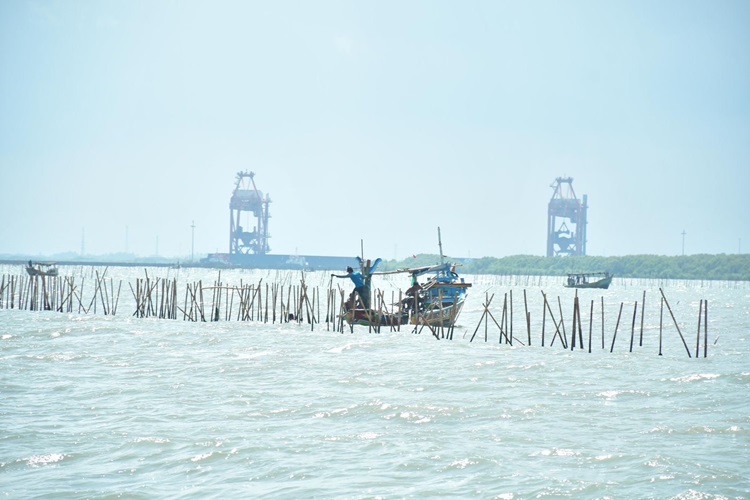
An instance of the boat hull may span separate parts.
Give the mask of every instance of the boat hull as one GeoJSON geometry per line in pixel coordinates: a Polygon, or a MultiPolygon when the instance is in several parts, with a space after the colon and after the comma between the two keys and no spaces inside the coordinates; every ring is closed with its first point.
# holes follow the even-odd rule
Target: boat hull
{"type": "Polygon", "coordinates": [[[57,268],[52,268],[46,271],[41,269],[27,266],[26,270],[29,276],[58,276],[58,272],[57,268]]]}
{"type": "Polygon", "coordinates": [[[461,312],[465,302],[465,294],[456,303],[440,304],[432,304],[413,316],[410,321],[413,325],[423,325],[433,327],[450,327],[455,326],[457,319],[461,312]]]}
{"type": "Polygon", "coordinates": [[[398,313],[386,313],[363,309],[350,309],[345,312],[343,316],[344,320],[350,325],[370,326],[374,327],[385,326],[396,326],[403,325],[408,323],[409,317],[406,312],[398,313]]]}

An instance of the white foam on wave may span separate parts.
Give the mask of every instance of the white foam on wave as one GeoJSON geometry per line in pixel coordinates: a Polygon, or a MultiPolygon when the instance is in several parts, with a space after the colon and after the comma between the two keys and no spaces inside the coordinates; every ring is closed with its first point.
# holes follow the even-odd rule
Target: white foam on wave
{"type": "Polygon", "coordinates": [[[214,452],[210,452],[206,453],[197,455],[190,460],[193,462],[198,462],[206,459],[212,456],[214,452]]]}
{"type": "Polygon", "coordinates": [[[466,458],[459,460],[453,461],[450,465],[451,468],[464,469],[470,465],[473,465],[477,463],[476,461],[472,461],[471,459],[466,458]]]}
{"type": "Polygon", "coordinates": [[[610,390],[608,391],[604,391],[597,394],[599,396],[603,397],[608,400],[612,400],[616,398],[620,393],[621,391],[614,390],[610,390]]]}
{"type": "Polygon", "coordinates": [[[37,455],[32,456],[28,458],[24,459],[29,466],[34,467],[39,467],[55,463],[62,461],[66,457],[62,454],[54,453],[53,454],[37,455]]]}
{"type": "Polygon", "coordinates": [[[150,443],[161,444],[168,443],[170,439],[151,436],[147,436],[149,437],[139,437],[134,440],[135,443],[150,443]]]}
{"type": "Polygon", "coordinates": [[[346,351],[354,349],[356,347],[368,347],[371,343],[347,343],[347,344],[331,348],[324,352],[332,354],[340,354],[346,351]]]}
{"type": "Polygon", "coordinates": [[[694,375],[689,375],[681,377],[672,378],[668,379],[673,382],[677,382],[681,383],[686,382],[692,382],[702,380],[709,380],[718,378],[721,376],[718,374],[692,374],[694,375]]]}
{"type": "Polygon", "coordinates": [[[352,348],[353,344],[346,344],[346,345],[335,347],[330,349],[326,351],[327,353],[336,354],[340,354],[346,350],[348,350],[352,348]]]}
{"type": "Polygon", "coordinates": [[[554,448],[550,449],[546,449],[539,452],[539,455],[546,456],[561,456],[563,457],[576,456],[580,453],[575,452],[574,450],[562,448],[554,448]]]}

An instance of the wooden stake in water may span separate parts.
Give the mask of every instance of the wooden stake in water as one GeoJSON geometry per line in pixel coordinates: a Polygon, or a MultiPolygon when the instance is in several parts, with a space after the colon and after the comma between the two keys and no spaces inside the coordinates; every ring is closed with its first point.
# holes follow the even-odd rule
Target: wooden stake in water
{"type": "Polygon", "coordinates": [[[630,347],[629,352],[631,352],[632,354],[634,339],[634,331],[637,313],[638,306],[638,302],[636,301],[634,306],[633,319],[632,318],[631,332],[630,347]]]}
{"type": "Polygon", "coordinates": [[[593,314],[594,302],[592,298],[590,308],[590,316],[589,333],[588,352],[591,353],[592,351],[592,338],[593,318],[593,314]]]}
{"type": "Polygon", "coordinates": [[[699,306],[698,321],[695,356],[697,360],[699,356],[700,347],[701,333],[701,326],[703,314],[703,301],[701,298],[699,306]]]}
{"type": "Polygon", "coordinates": [[[692,357],[690,351],[683,335],[681,331],[667,299],[666,298],[662,289],[663,288],[659,288],[660,292],[670,314],[676,327],[684,346],[689,357],[692,357]]]}
{"type": "Polygon", "coordinates": [[[639,346],[643,347],[643,338],[644,322],[645,304],[646,292],[644,289],[643,293],[643,297],[641,305],[641,314],[640,329],[640,333],[639,346]]]}
{"type": "Polygon", "coordinates": [[[548,307],[546,295],[542,292],[543,297],[544,301],[543,306],[543,319],[542,323],[541,342],[541,346],[544,347],[545,345],[545,332],[546,316],[546,312],[548,307]]]}
{"type": "Polygon", "coordinates": [[[610,352],[613,352],[613,350],[615,343],[617,333],[620,321],[622,311],[623,307],[623,303],[621,302],[616,325],[611,346],[610,352]]]}
{"type": "MultiPolygon", "coordinates": [[[[563,343],[563,348],[567,349],[568,345],[567,338],[567,334],[565,330],[564,323],[563,313],[560,296],[558,296],[558,302],[560,317],[560,322],[558,326],[558,334],[560,325],[562,328],[561,340],[563,343]]],[[[553,340],[554,343],[554,337],[553,340]]]]}
{"type": "Polygon", "coordinates": [[[704,302],[704,358],[707,357],[708,334],[707,330],[708,320],[708,316],[707,309],[708,311],[707,299],[705,299],[704,302]]]}
{"type": "Polygon", "coordinates": [[[523,293],[524,295],[524,299],[525,315],[527,330],[527,335],[528,345],[531,346],[531,326],[530,313],[528,309],[527,298],[526,290],[524,289],[523,293]]]}
{"type": "Polygon", "coordinates": [[[577,307],[578,300],[577,289],[576,291],[573,306],[573,313],[572,326],[571,351],[575,350],[576,344],[576,323],[578,310],[577,307]]]}

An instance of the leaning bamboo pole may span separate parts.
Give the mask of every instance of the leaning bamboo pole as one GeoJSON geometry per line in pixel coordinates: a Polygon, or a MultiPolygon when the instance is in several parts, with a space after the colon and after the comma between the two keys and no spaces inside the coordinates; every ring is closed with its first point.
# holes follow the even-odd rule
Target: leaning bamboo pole
{"type": "Polygon", "coordinates": [[[692,357],[690,351],[683,335],[681,331],[667,299],[666,298],[662,289],[663,288],[659,288],[661,294],[663,298],[671,317],[678,332],[689,357],[692,357]]]}
{"type": "Polygon", "coordinates": [[[621,316],[623,307],[623,303],[621,302],[617,320],[613,336],[610,352],[613,352],[614,347],[621,316]]]}

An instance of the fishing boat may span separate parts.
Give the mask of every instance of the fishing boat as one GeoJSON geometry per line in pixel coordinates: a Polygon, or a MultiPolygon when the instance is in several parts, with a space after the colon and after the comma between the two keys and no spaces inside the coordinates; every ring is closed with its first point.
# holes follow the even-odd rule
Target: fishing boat
{"type": "Polygon", "coordinates": [[[416,325],[424,325],[432,327],[450,327],[454,326],[464,306],[467,295],[467,291],[472,285],[459,277],[455,270],[456,265],[449,263],[444,263],[431,267],[411,270],[415,285],[411,288],[413,295],[404,299],[410,313],[410,323],[416,325]],[[420,283],[415,279],[428,274],[430,275],[426,282],[420,283]]]}
{"type": "Polygon", "coordinates": [[[441,260],[440,264],[433,266],[408,270],[412,276],[412,286],[406,293],[408,297],[404,300],[410,313],[410,323],[416,325],[423,325],[431,327],[454,327],[463,307],[467,296],[467,291],[471,284],[460,278],[456,271],[456,264],[445,262],[443,252],[440,229],[438,226],[438,242],[441,260]],[[419,283],[418,277],[430,275],[425,283],[419,283]]]}
{"type": "Polygon", "coordinates": [[[353,293],[344,305],[343,319],[350,325],[379,326],[395,326],[407,324],[420,325],[431,327],[454,327],[463,307],[467,296],[467,291],[472,285],[459,276],[456,271],[456,264],[444,261],[440,230],[438,226],[438,241],[442,263],[432,266],[402,269],[380,273],[375,271],[381,259],[377,259],[371,266],[369,259],[366,263],[358,257],[362,274],[365,280],[365,292],[368,296],[365,301],[353,293]],[[393,304],[393,309],[389,311],[382,305],[377,309],[365,306],[369,301],[369,292],[371,279],[374,274],[394,274],[397,273],[410,273],[412,286],[406,292],[406,297],[399,303],[393,304]],[[428,276],[425,282],[419,283],[419,277],[428,276]]]}
{"type": "Polygon", "coordinates": [[[31,276],[58,276],[58,270],[54,263],[32,263],[30,260],[26,268],[27,273],[31,276]]]}
{"type": "Polygon", "coordinates": [[[595,272],[593,273],[569,273],[563,286],[570,288],[585,288],[608,289],[614,276],[608,272],[595,272]]]}
{"type": "MultiPolygon", "coordinates": [[[[390,311],[382,303],[375,309],[370,302],[370,296],[371,282],[373,274],[383,274],[375,271],[383,260],[379,258],[373,262],[357,257],[361,274],[364,281],[363,290],[356,289],[350,294],[349,298],[343,305],[343,312],[340,316],[350,325],[355,325],[375,327],[386,326],[397,326],[407,324],[409,320],[409,312],[401,308],[390,311]]],[[[331,275],[341,278],[346,276],[331,275]]]]}

